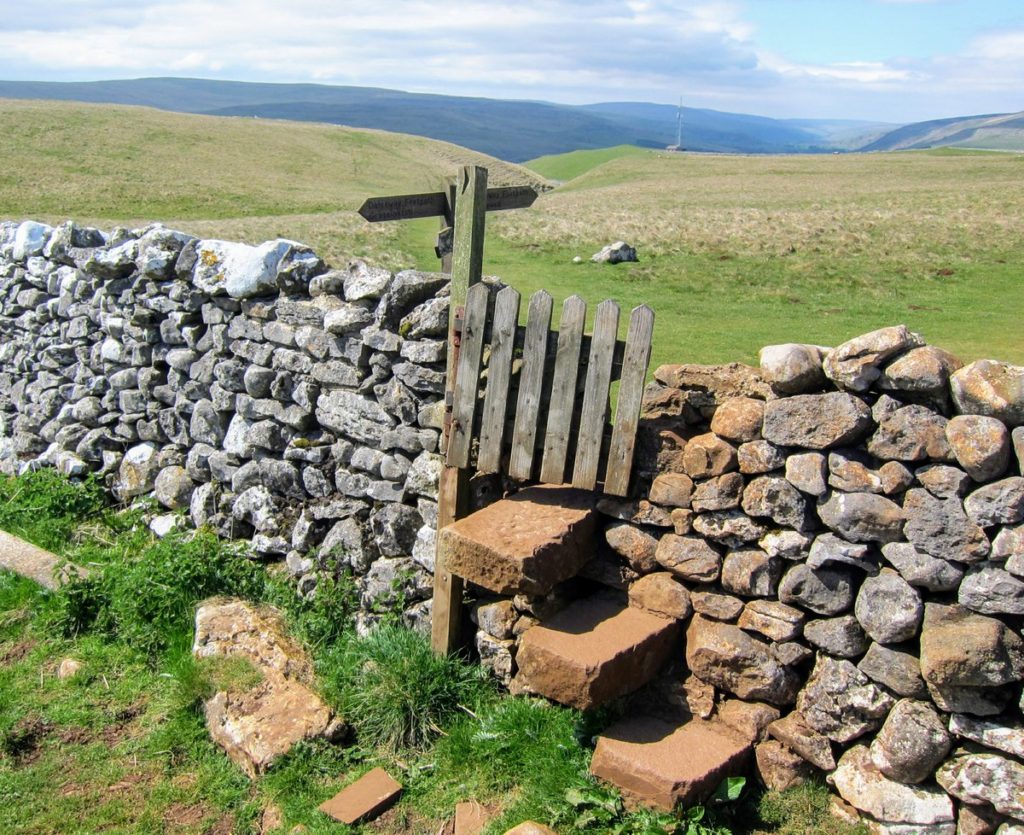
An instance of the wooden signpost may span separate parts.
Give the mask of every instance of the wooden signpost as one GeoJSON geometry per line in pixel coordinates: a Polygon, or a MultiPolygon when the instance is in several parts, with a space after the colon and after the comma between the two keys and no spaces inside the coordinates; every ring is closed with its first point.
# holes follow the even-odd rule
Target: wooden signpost
{"type": "MultiPolygon", "coordinates": [[[[456,181],[445,191],[367,199],[359,209],[359,214],[370,223],[439,216],[443,227],[437,250],[444,263],[442,268],[452,274],[451,288],[446,381],[446,406],[449,416],[455,393],[455,383],[462,340],[461,328],[469,288],[481,280],[486,212],[530,207],[537,197],[537,191],[528,185],[487,189],[487,169],[477,166],[463,166],[456,181]],[[452,240],[450,257],[444,240],[452,240]],[[449,233],[454,226],[454,237],[449,233]]],[[[435,568],[432,620],[432,645],[438,653],[446,653],[458,648],[463,590],[462,579],[448,572],[442,556],[438,555],[435,568]]],[[[440,478],[438,520],[439,529],[466,515],[468,506],[469,470],[444,464],[440,478]]],[[[447,449],[450,420],[446,419],[444,445],[447,449]]]]}

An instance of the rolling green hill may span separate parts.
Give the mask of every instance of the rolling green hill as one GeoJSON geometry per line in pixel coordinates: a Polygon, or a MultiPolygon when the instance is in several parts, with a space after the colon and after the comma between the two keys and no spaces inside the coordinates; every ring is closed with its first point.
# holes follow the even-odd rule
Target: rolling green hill
{"type": "Polygon", "coordinates": [[[910,124],[884,134],[861,148],[866,151],[919,150],[946,147],[952,147],[1017,151],[1024,151],[1024,111],[1016,113],[981,116],[959,117],[910,124]]]}

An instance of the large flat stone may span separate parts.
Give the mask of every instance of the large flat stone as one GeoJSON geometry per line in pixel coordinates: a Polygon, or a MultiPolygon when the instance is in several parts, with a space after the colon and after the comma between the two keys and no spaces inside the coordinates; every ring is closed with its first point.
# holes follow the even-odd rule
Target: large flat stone
{"type": "Polygon", "coordinates": [[[650,717],[634,717],[619,721],[598,738],[590,769],[592,774],[615,785],[629,798],[669,811],[680,801],[687,806],[705,799],[725,777],[742,774],[752,751],[751,742],[722,722],[695,719],[678,726],[650,717]]]}
{"type": "Polygon", "coordinates": [[[372,770],[318,807],[320,811],[341,822],[349,825],[376,817],[396,802],[402,792],[402,786],[380,767],[372,770]]]}
{"type": "Polygon", "coordinates": [[[577,601],[540,625],[533,627],[523,634],[516,660],[521,674],[532,690],[557,702],[581,709],[589,709],[638,689],[653,678],[665,662],[674,648],[679,629],[677,622],[634,608],[613,597],[598,596],[577,601]]]}
{"type": "Polygon", "coordinates": [[[594,494],[566,487],[539,486],[525,489],[508,498],[494,503],[442,529],[439,533],[438,548],[451,572],[498,594],[545,594],[556,584],[576,575],[585,563],[594,556],[594,538],[597,516],[594,506],[594,494]]]}
{"type": "MultiPolygon", "coordinates": [[[[58,570],[62,561],[59,556],[0,530],[0,569],[5,569],[31,580],[48,589],[53,590],[57,588],[61,581],[58,570]]],[[[73,568],[77,573],[84,574],[80,569],[73,568]]]]}

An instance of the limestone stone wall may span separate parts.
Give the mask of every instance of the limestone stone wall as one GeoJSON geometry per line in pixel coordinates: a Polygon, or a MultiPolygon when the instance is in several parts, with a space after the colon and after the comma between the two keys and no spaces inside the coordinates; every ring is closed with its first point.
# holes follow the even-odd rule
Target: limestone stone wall
{"type": "Polygon", "coordinates": [[[993,831],[1001,820],[1024,822],[1024,726],[1021,721],[1021,685],[1024,680],[1024,476],[1024,369],[988,360],[966,365],[899,325],[864,335],[831,349],[808,345],[773,345],[762,350],[760,367],[676,365],[659,367],[645,395],[635,499],[600,501],[604,535],[594,558],[576,578],[541,598],[483,599],[475,607],[479,654],[514,691],[530,691],[530,681],[515,666],[518,636],[570,601],[607,586],[617,589],[635,606],[683,622],[686,634],[673,663],[633,698],[631,710],[674,718],[741,717],[757,737],[756,761],[761,780],[780,789],[820,772],[879,832],[950,833],[993,831]]]}
{"type": "Polygon", "coordinates": [[[0,466],[8,474],[48,465],[72,475],[98,471],[120,500],[153,495],[160,510],[150,523],[159,533],[184,522],[211,525],[221,536],[249,541],[255,558],[284,559],[303,593],[312,592],[320,572],[350,570],[359,578],[363,627],[379,612],[401,606],[408,623],[423,624],[429,617],[436,505],[447,314],[446,278],[410,270],[395,274],[357,262],[332,271],[306,246],[282,239],[257,246],[196,238],[158,226],[107,232],[66,223],[56,228],[28,222],[0,224],[0,466]]]}

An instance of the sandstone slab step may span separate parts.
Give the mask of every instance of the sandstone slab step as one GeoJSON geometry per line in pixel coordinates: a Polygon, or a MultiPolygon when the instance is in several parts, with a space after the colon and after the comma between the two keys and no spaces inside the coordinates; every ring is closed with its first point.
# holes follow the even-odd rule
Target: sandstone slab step
{"type": "Polygon", "coordinates": [[[686,806],[705,800],[726,777],[744,773],[753,748],[752,743],[721,721],[694,719],[677,726],[652,717],[629,717],[612,726],[598,738],[590,769],[593,775],[618,787],[628,799],[669,811],[680,801],[686,806]]]}
{"type": "Polygon", "coordinates": [[[626,601],[610,596],[597,596],[577,601],[540,625],[532,627],[523,634],[516,659],[522,678],[531,690],[560,703],[584,710],[595,707],[640,688],[654,677],[676,647],[679,630],[678,622],[627,606],[626,601]]]}
{"type": "Polygon", "coordinates": [[[375,818],[396,802],[402,793],[402,786],[380,767],[372,770],[320,805],[319,810],[338,821],[350,825],[375,818]]]}
{"type": "Polygon", "coordinates": [[[572,577],[595,555],[593,540],[597,522],[594,494],[562,486],[538,486],[525,489],[508,498],[494,503],[442,529],[439,533],[438,548],[451,572],[498,594],[545,594],[556,584],[572,577]]]}

